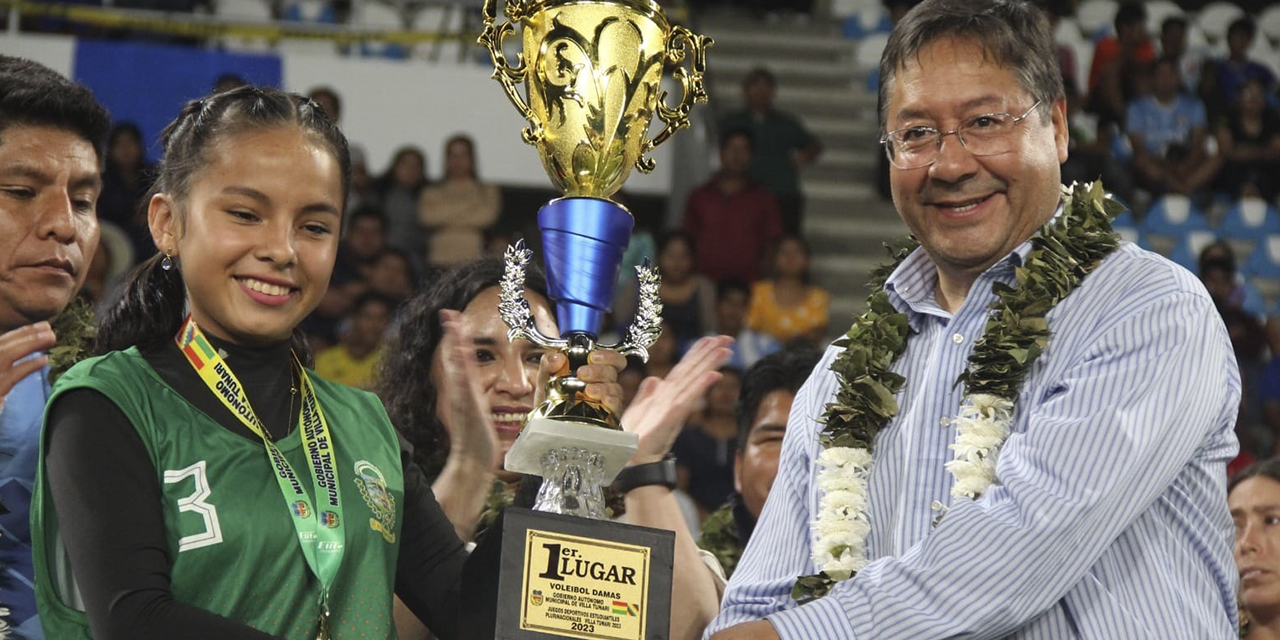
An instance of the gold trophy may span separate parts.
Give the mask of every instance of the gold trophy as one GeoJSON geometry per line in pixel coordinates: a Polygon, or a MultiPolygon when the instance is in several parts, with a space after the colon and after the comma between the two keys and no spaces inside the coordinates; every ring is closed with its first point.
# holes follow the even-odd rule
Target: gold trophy
{"type": "MultiPolygon", "coordinates": [[[[487,47],[495,65],[494,76],[529,125],[521,131],[524,141],[535,146],[551,181],[566,195],[545,205],[537,216],[544,244],[548,285],[562,335],[558,339],[541,335],[533,324],[524,295],[524,271],[531,256],[521,243],[509,248],[500,309],[511,339],[523,338],[568,353],[571,373],[597,348],[647,357],[647,349],[658,336],[661,309],[658,272],[647,264],[639,268],[640,302],[636,319],[621,344],[598,345],[599,327],[612,301],[614,285],[634,222],[628,210],[607,199],[623,185],[633,165],[643,172],[653,171],[654,161],[645,155],[687,124],[693,103],[706,101],[703,76],[710,39],[669,23],[657,4],[648,0],[508,0],[505,5],[506,22],[498,25],[495,2],[488,0],[484,6],[485,29],[478,42],[487,47]],[[679,103],[669,107],[659,84],[668,65],[683,91],[679,103]],[[503,53],[503,39],[515,33],[519,24],[524,49],[512,66],[503,53]],[[650,139],[650,123],[655,113],[665,126],[650,139]]],[[[636,436],[621,431],[617,417],[602,406],[582,398],[583,383],[570,374],[550,381],[547,401],[534,411],[506,458],[506,469],[544,477],[535,510],[601,519],[605,516],[600,487],[610,482],[636,449],[636,436]]]]}
{"type": "Polygon", "coordinates": [[[468,637],[508,639],[574,638],[620,640],[662,640],[668,634],[673,541],[671,532],[606,521],[601,487],[612,481],[637,448],[637,436],[621,430],[616,415],[581,395],[585,385],[571,374],[598,348],[645,357],[659,330],[661,308],[658,271],[647,263],[638,268],[640,301],[636,317],[621,344],[601,345],[597,341],[634,223],[629,211],[608,199],[624,184],[632,166],[646,173],[655,166],[646,154],[686,125],[693,103],[706,101],[703,75],[709,39],[669,23],[657,4],[649,0],[506,0],[505,21],[499,25],[495,0],[485,0],[485,29],[478,41],[491,52],[496,78],[527,123],[521,137],[535,147],[552,182],[565,194],[539,210],[549,293],[562,335],[545,337],[535,327],[524,291],[525,272],[532,255],[520,242],[508,249],[499,308],[512,340],[521,338],[568,354],[570,374],[549,381],[546,401],[533,412],[506,457],[505,469],[543,477],[533,510],[508,508],[470,556],[464,586],[464,620],[468,637]],[[683,90],[678,104],[669,107],[660,84],[667,67],[683,90]],[[503,39],[516,33],[518,24],[524,49],[512,65],[503,54],[503,39]],[[664,126],[650,139],[650,123],[655,113],[664,126]]]}

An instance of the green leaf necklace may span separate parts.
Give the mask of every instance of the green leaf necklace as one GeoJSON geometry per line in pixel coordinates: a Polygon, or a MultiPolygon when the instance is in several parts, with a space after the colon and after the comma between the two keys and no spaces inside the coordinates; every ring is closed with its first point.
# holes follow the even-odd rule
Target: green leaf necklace
{"type": "MultiPolygon", "coordinates": [[[[981,338],[974,345],[966,369],[956,382],[964,384],[964,399],[956,417],[957,439],[950,447],[956,456],[945,467],[956,477],[951,497],[976,499],[997,479],[995,471],[999,450],[1011,430],[1018,393],[1033,363],[1046,350],[1051,333],[1045,316],[1084,280],[1120,244],[1109,223],[1124,207],[1106,195],[1100,182],[1063,187],[1063,212],[1032,237],[1032,249],[1015,272],[1015,285],[993,284],[994,300],[981,338]]],[[[870,528],[867,485],[872,465],[875,435],[899,412],[895,398],[907,381],[890,369],[905,350],[909,331],[907,314],[896,311],[884,289],[886,279],[919,244],[912,237],[890,249],[893,261],[872,271],[867,311],[857,318],[845,336],[834,344],[845,349],[830,365],[839,382],[835,401],[826,405],[817,483],[822,492],[815,524],[816,538],[811,556],[820,573],[797,578],[791,596],[801,604],[826,595],[837,582],[851,577],[866,565],[865,540],[870,528]]],[[[936,502],[934,507],[945,515],[945,507],[936,502]]]]}

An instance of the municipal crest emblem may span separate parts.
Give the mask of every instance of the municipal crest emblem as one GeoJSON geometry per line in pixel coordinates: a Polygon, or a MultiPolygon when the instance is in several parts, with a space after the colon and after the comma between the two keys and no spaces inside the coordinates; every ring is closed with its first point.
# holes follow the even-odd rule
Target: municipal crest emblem
{"type": "Polygon", "coordinates": [[[543,596],[541,590],[534,590],[530,596],[530,603],[534,606],[540,606],[543,602],[543,596]]]}
{"type": "Polygon", "coordinates": [[[394,498],[387,489],[385,477],[381,471],[370,462],[361,460],[355,463],[355,481],[360,494],[375,516],[369,520],[369,525],[372,530],[379,532],[387,543],[395,543],[395,503],[394,498]]]}

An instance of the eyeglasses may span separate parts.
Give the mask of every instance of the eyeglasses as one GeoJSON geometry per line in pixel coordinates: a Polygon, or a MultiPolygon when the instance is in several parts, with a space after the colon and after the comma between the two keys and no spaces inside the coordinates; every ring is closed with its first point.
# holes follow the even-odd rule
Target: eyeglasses
{"type": "Polygon", "coordinates": [[[973,155],[979,157],[1003,154],[1013,150],[1012,134],[1016,125],[1028,117],[1043,101],[1037,100],[1023,115],[1017,116],[1007,113],[996,113],[974,116],[964,121],[958,128],[943,132],[934,127],[924,126],[915,126],[898,129],[887,133],[879,142],[884,145],[888,159],[898,169],[913,169],[929,166],[937,160],[944,137],[955,134],[963,147],[973,155]]]}

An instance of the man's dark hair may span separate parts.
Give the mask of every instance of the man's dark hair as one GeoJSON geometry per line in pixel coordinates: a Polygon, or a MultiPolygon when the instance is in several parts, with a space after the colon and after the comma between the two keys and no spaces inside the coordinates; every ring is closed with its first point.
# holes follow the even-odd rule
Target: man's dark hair
{"type": "Polygon", "coordinates": [[[804,344],[794,344],[759,360],[748,370],[742,380],[737,411],[738,435],[738,449],[744,449],[759,408],[764,398],[774,391],[785,390],[795,394],[807,379],[819,361],[822,353],[815,348],[804,344]]]}
{"type": "Polygon", "coordinates": [[[385,213],[379,207],[370,204],[366,204],[359,207],[348,214],[349,218],[346,222],[345,226],[349,229],[358,220],[367,218],[376,220],[385,230],[388,223],[385,213]]]}
{"type": "Polygon", "coordinates": [[[926,0],[910,11],[891,32],[880,62],[879,100],[881,127],[886,123],[890,90],[899,70],[930,44],[945,38],[958,38],[978,42],[990,60],[1013,71],[1023,89],[1042,103],[1038,110],[1044,123],[1048,121],[1053,103],[1065,96],[1055,43],[1046,18],[1034,4],[1020,0],[926,0]]]}
{"type": "Polygon", "coordinates": [[[1169,29],[1179,27],[1185,29],[1188,27],[1189,23],[1185,15],[1179,14],[1173,14],[1164,19],[1161,24],[1161,32],[1163,33],[1169,29]]]}
{"type": "Polygon", "coordinates": [[[91,144],[100,159],[111,122],[110,116],[87,88],[38,63],[22,58],[0,55],[0,143],[6,130],[15,126],[40,126],[70,131],[91,144]]]}
{"type": "Polygon", "coordinates": [[[765,82],[772,87],[776,87],[776,79],[773,73],[765,67],[756,67],[748,72],[743,81],[743,87],[747,87],[759,81],[765,82]]]}
{"type": "Polygon", "coordinates": [[[1247,38],[1252,41],[1255,36],[1257,29],[1256,24],[1252,18],[1247,15],[1243,15],[1231,22],[1226,32],[1228,37],[1239,31],[1243,31],[1247,38]]]}
{"type": "Polygon", "coordinates": [[[720,136],[719,143],[719,149],[723,150],[731,139],[738,137],[744,137],[748,142],[749,146],[753,149],[755,144],[754,137],[750,130],[740,127],[726,129],[720,136]]]}
{"type": "Polygon", "coordinates": [[[750,298],[751,292],[751,287],[745,280],[733,277],[726,277],[717,284],[717,301],[723,300],[730,294],[736,292],[742,293],[750,298]]]}
{"type": "Polygon", "coordinates": [[[1117,9],[1113,22],[1114,28],[1118,34],[1125,27],[1137,24],[1144,24],[1147,18],[1147,14],[1146,9],[1142,3],[1131,0],[1120,4],[1117,9]]]}
{"type": "Polygon", "coordinates": [[[366,291],[355,298],[351,308],[351,315],[353,316],[361,311],[367,304],[380,304],[384,305],[390,314],[394,314],[399,305],[396,301],[389,297],[375,291],[366,291]]]}
{"type": "Polygon", "coordinates": [[[1167,66],[1174,70],[1176,75],[1180,72],[1181,64],[1178,58],[1172,55],[1162,55],[1152,62],[1151,69],[1153,73],[1162,66],[1167,66]]]}

